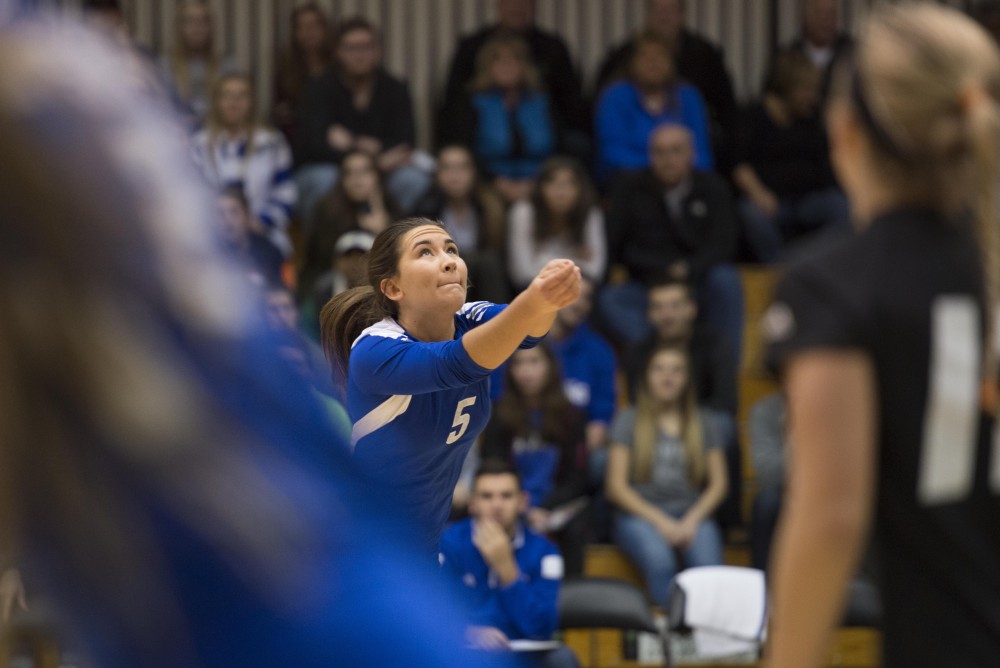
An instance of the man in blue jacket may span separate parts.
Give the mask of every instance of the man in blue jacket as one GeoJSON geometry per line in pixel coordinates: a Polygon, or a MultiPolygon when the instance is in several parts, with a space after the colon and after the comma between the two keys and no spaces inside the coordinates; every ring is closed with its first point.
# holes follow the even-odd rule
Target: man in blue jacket
{"type": "MultiPolygon", "coordinates": [[[[470,518],[451,525],[441,537],[440,560],[446,577],[462,590],[469,609],[468,641],[475,647],[489,651],[518,650],[518,640],[548,640],[557,628],[558,616],[557,602],[560,583],[563,573],[563,561],[556,547],[543,537],[530,531],[519,519],[527,507],[528,501],[517,472],[507,462],[486,460],[475,475],[470,503],[470,518]]],[[[564,645],[553,649],[522,652],[522,665],[540,668],[577,668],[575,654],[564,645]]]]}

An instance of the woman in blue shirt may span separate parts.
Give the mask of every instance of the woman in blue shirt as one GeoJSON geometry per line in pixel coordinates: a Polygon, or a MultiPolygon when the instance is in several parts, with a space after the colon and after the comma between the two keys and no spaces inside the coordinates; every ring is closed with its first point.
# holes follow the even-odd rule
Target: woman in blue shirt
{"type": "Polygon", "coordinates": [[[458,118],[458,127],[453,130],[458,140],[471,148],[484,172],[507,201],[513,202],[527,197],[544,160],[552,155],[557,147],[558,131],[552,115],[550,98],[541,86],[541,78],[533,62],[528,44],[516,35],[502,35],[489,39],[476,57],[476,76],[470,84],[468,96],[458,118]]]}
{"type": "Polygon", "coordinates": [[[703,98],[694,86],[678,80],[670,47],[661,36],[645,32],[637,38],[629,69],[629,78],[607,88],[601,97],[595,112],[595,129],[598,152],[597,175],[603,183],[618,172],[641,169],[649,165],[648,141],[651,133],[658,126],[669,122],[682,124],[692,132],[695,148],[694,167],[704,170],[713,170],[714,162],[708,127],[708,118],[703,98]]]}
{"type": "Polygon", "coordinates": [[[353,423],[352,442],[355,460],[402,508],[421,533],[427,555],[436,554],[440,535],[450,510],[452,493],[468,450],[489,419],[489,375],[519,347],[534,345],[549,329],[559,309],[575,301],[580,289],[580,271],[570,260],[552,260],[509,306],[480,302],[465,303],[468,272],[456,245],[439,222],[414,217],[394,224],[376,237],[369,259],[369,285],[343,292],[326,305],[321,314],[322,342],[331,362],[347,372],[347,407],[353,423]]]}

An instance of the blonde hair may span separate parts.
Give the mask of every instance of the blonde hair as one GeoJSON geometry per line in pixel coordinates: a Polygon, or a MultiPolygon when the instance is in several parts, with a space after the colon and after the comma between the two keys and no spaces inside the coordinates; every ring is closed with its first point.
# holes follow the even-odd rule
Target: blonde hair
{"type": "Polygon", "coordinates": [[[697,405],[694,386],[691,377],[691,365],[689,355],[682,347],[671,345],[660,345],[651,353],[644,367],[644,375],[637,390],[635,422],[632,449],[632,480],[638,482],[648,482],[651,476],[659,430],[657,423],[659,417],[670,410],[679,410],[681,417],[680,438],[685,455],[689,479],[696,485],[701,485],[705,479],[706,467],[704,451],[704,436],[701,418],[697,405]],[[653,360],[659,355],[666,352],[674,353],[682,358],[686,367],[687,379],[676,406],[665,407],[654,399],[649,388],[648,372],[653,360]]]}
{"type": "MultiPolygon", "coordinates": [[[[211,8],[206,0],[181,0],[178,4],[176,16],[174,44],[169,57],[171,73],[178,92],[185,99],[191,95],[191,86],[188,62],[192,54],[187,51],[183,43],[181,32],[181,24],[185,11],[191,8],[203,9],[208,12],[210,24],[212,20],[211,8]]],[[[213,45],[213,38],[210,32],[209,42],[206,51],[203,55],[206,60],[206,78],[211,88],[221,68],[221,55],[217,53],[213,45]]]]}
{"type": "MultiPolygon", "coordinates": [[[[852,92],[854,108],[871,136],[876,166],[890,188],[901,193],[918,194],[926,204],[956,213],[972,209],[982,258],[989,317],[987,317],[988,341],[992,341],[994,310],[1000,299],[1000,230],[997,217],[998,177],[998,150],[1000,146],[1000,55],[993,40],[981,27],[959,12],[934,3],[909,3],[901,6],[885,5],[873,12],[857,50],[852,92]]],[[[987,376],[994,379],[997,369],[996,353],[988,343],[985,355],[987,376]]],[[[844,80],[840,80],[837,93],[844,94],[844,80]]]]}
{"type": "Polygon", "coordinates": [[[249,117],[247,121],[248,130],[247,135],[247,143],[243,159],[249,161],[255,150],[255,136],[257,130],[265,127],[259,120],[254,99],[254,87],[252,79],[248,75],[235,73],[224,75],[217,79],[212,89],[211,100],[206,120],[206,128],[209,140],[209,158],[214,164],[215,149],[218,139],[224,128],[219,103],[223,87],[231,81],[239,81],[245,83],[249,91],[249,96],[251,103],[249,117]]]}
{"type": "Polygon", "coordinates": [[[535,65],[527,42],[522,38],[514,34],[507,34],[501,33],[487,41],[479,50],[475,59],[475,74],[468,88],[473,91],[482,91],[487,90],[493,86],[491,67],[494,60],[500,52],[505,49],[510,50],[523,64],[523,78],[525,87],[536,90],[541,88],[541,77],[535,65]]]}

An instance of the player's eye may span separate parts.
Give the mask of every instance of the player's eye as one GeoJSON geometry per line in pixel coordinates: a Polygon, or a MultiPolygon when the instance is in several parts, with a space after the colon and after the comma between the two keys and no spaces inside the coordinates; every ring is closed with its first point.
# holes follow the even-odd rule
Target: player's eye
{"type": "Polygon", "coordinates": [[[459,251],[457,246],[449,246],[447,250],[447,252],[457,255],[459,254],[459,251]]]}

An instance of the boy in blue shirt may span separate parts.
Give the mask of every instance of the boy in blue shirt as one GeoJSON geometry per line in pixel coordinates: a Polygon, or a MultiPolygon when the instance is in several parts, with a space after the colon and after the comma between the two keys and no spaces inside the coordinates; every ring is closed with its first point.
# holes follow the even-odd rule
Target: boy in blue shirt
{"type": "MultiPolygon", "coordinates": [[[[528,499],[516,470],[506,462],[487,460],[475,475],[470,503],[470,518],[451,525],[442,535],[440,559],[446,578],[462,589],[468,605],[470,622],[466,635],[472,645],[483,650],[501,651],[515,647],[518,640],[548,640],[556,629],[558,620],[558,593],[563,571],[563,561],[556,547],[543,537],[530,531],[519,519],[528,506],[528,499]]],[[[522,665],[542,668],[576,668],[578,664],[572,651],[563,645],[553,649],[523,653],[522,665]]]]}

